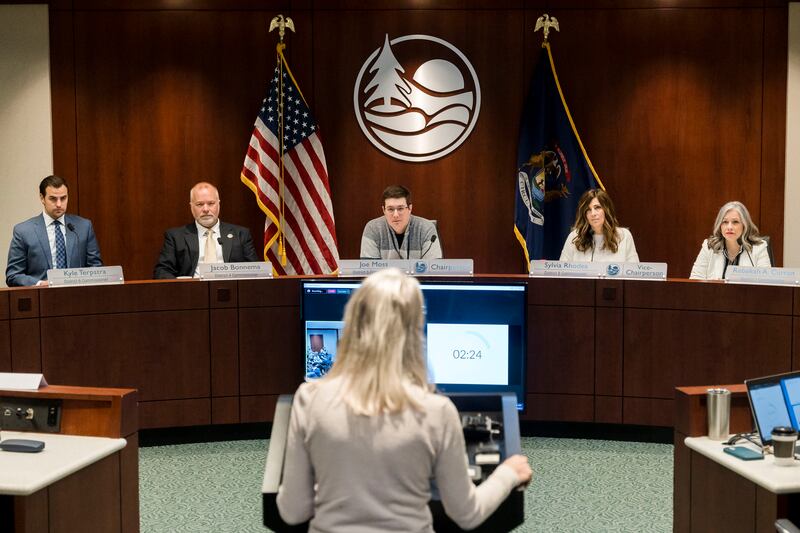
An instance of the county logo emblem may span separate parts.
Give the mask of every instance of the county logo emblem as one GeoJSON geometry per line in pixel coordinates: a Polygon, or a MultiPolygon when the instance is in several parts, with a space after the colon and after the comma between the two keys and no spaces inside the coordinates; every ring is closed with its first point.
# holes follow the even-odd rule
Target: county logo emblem
{"type": "Polygon", "coordinates": [[[362,131],[372,144],[388,156],[404,161],[417,162],[431,161],[443,157],[458,148],[468,137],[476,124],[480,109],[480,86],[474,69],[463,53],[447,41],[429,35],[408,35],[389,40],[388,33],[382,46],[374,51],[363,64],[356,80],[353,95],[354,108],[357,120],[362,131]]]}
{"type": "Polygon", "coordinates": [[[426,272],[427,270],[427,263],[423,261],[419,261],[415,263],[415,273],[418,274],[422,274],[426,272]]]}
{"type": "Polygon", "coordinates": [[[620,273],[620,269],[619,265],[615,264],[612,263],[607,266],[607,274],[610,276],[616,276],[620,273]]]}

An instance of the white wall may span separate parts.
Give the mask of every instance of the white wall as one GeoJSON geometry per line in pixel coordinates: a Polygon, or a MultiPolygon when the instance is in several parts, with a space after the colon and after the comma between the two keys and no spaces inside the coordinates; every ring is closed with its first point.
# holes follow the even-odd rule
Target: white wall
{"type": "Polygon", "coordinates": [[[48,11],[47,5],[0,5],[0,274],[0,286],[5,286],[5,272],[7,253],[13,225],[42,211],[38,196],[38,184],[42,178],[52,173],[53,163],[50,86],[48,11]]]}
{"type": "Polygon", "coordinates": [[[789,2],[789,39],[788,62],[787,117],[786,156],[786,171],[784,217],[784,267],[800,267],[800,2],[789,2]]]}

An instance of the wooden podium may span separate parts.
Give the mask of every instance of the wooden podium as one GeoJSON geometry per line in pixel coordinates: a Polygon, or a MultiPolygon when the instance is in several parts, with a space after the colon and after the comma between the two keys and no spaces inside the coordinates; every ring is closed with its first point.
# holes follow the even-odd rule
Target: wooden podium
{"type": "MultiPolygon", "coordinates": [[[[15,432],[9,436],[46,441],[45,450],[38,454],[22,454],[0,452],[4,468],[0,469],[0,482],[6,477],[4,485],[13,487],[0,493],[0,531],[22,533],[87,531],[135,533],[139,530],[138,466],[138,436],[137,391],[132,389],[95,388],[63,386],[48,386],[35,391],[0,390],[0,399],[60,400],[61,404],[61,424],[59,433],[41,433],[15,432]],[[29,465],[56,464],[49,473],[33,472],[29,465]],[[47,485],[29,494],[25,494],[26,483],[47,485]],[[89,449],[105,448],[101,459],[92,459],[89,449]],[[20,479],[24,480],[19,489],[13,485],[20,479]],[[72,472],[62,476],[61,469],[72,472]],[[64,455],[63,465],[57,453],[64,455]],[[16,465],[20,467],[18,472],[13,471],[16,465]],[[109,453],[109,446],[117,450],[109,453]]],[[[3,431],[4,440],[12,432],[3,431]]]]}

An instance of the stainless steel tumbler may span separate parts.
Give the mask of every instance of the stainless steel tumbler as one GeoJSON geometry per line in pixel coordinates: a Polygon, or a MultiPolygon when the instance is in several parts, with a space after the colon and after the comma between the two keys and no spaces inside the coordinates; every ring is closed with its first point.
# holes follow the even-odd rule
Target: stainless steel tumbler
{"type": "Polygon", "coordinates": [[[722,388],[712,388],[707,391],[708,434],[708,436],[711,440],[722,441],[728,439],[729,435],[730,403],[730,390],[722,388]]]}

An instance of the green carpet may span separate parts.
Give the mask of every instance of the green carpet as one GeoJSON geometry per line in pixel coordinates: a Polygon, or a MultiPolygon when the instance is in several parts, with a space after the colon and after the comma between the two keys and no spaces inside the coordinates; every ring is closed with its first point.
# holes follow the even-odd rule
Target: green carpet
{"type": "MultiPolygon", "coordinates": [[[[522,438],[523,449],[534,468],[534,478],[526,493],[526,521],[517,531],[523,532],[626,531],[672,531],[672,495],[673,445],[594,440],[544,438],[522,438]]],[[[140,448],[140,493],[141,529],[142,533],[173,532],[263,532],[260,491],[267,446],[265,439],[150,447],[140,448]]]]}

